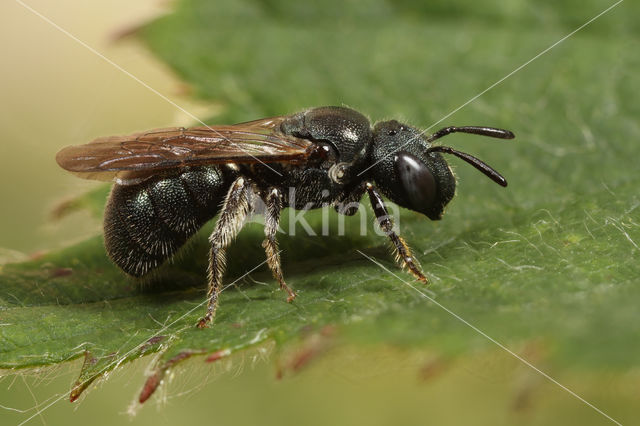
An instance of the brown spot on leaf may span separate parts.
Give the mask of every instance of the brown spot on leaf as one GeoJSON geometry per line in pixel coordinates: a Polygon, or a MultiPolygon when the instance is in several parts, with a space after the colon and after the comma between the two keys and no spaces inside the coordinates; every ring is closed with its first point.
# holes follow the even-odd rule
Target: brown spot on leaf
{"type": "Polygon", "coordinates": [[[165,370],[161,371],[156,371],[152,376],[148,377],[140,393],[139,397],[139,401],[141,404],[148,400],[148,399],[155,391],[161,382],[161,381],[165,374],[165,370]]]}
{"type": "Polygon", "coordinates": [[[71,275],[73,273],[73,269],[71,268],[56,268],[52,270],[51,270],[49,276],[50,274],[50,278],[57,278],[71,275]]]}
{"type": "Polygon", "coordinates": [[[288,369],[293,373],[297,373],[315,359],[327,352],[331,347],[333,343],[333,338],[337,330],[334,325],[328,325],[323,327],[320,331],[314,332],[308,325],[301,328],[300,333],[303,338],[303,341],[298,350],[294,352],[284,364],[284,366],[278,365],[277,378],[281,378],[288,369]]]}
{"type": "Polygon", "coordinates": [[[297,353],[290,362],[289,366],[294,373],[297,372],[310,362],[314,358],[320,353],[319,349],[315,347],[307,347],[297,353]]]}
{"type": "Polygon", "coordinates": [[[158,336],[156,336],[152,337],[140,346],[139,351],[142,354],[149,350],[150,349],[154,346],[158,345],[160,342],[166,338],[166,336],[162,335],[158,336]]]}
{"type": "MultiPolygon", "coordinates": [[[[169,369],[178,363],[194,355],[202,354],[202,351],[184,351],[179,353],[156,368],[153,374],[148,377],[139,395],[138,399],[140,403],[143,403],[149,399],[159,386],[169,369]]],[[[156,337],[162,337],[161,335],[156,337]]]]}
{"type": "Polygon", "coordinates": [[[214,352],[208,356],[204,361],[208,363],[217,361],[224,357],[225,357],[231,354],[231,350],[229,349],[223,349],[214,352]]]}
{"type": "Polygon", "coordinates": [[[80,375],[76,381],[70,393],[70,397],[69,398],[70,402],[75,402],[86,388],[99,376],[99,374],[92,376],[85,380],[83,380],[83,375],[85,371],[86,371],[98,362],[98,358],[94,357],[90,351],[84,351],[84,360],[80,375]]]}

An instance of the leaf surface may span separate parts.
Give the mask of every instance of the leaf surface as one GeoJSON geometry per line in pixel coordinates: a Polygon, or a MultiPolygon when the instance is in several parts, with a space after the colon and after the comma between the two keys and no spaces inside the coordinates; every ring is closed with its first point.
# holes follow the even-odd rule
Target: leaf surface
{"type": "MultiPolygon", "coordinates": [[[[462,1],[434,2],[422,7],[410,2],[324,2],[319,6],[276,1],[213,2],[182,0],[173,13],[144,27],[140,34],[152,51],[193,87],[194,96],[222,104],[224,112],[211,123],[230,123],[295,112],[310,106],[347,105],[378,119],[397,118],[432,131],[447,125],[484,125],[508,128],[518,136],[512,143],[464,135],[449,136],[445,143],[483,158],[508,178],[510,187],[502,190],[461,161],[451,158],[459,180],[458,194],[440,223],[403,209],[397,220],[402,235],[409,241],[433,284],[425,290],[394,266],[385,237],[373,234],[372,212],[366,207],[367,236],[360,235],[360,216],[346,219],[346,236],[338,235],[338,218],[331,212],[329,235],[308,236],[302,227],[279,237],[286,282],[300,293],[294,304],[287,304],[263,263],[262,226],[250,223],[229,250],[227,284],[213,328],[198,331],[194,325],[203,312],[208,224],[187,251],[160,274],[140,284],[127,278],[108,261],[99,236],[30,262],[4,265],[0,272],[0,368],[19,368],[54,364],[85,355],[85,365],[71,398],[104,372],[148,353],[159,352],[157,367],[140,396],[149,396],[170,366],[194,354],[210,354],[214,359],[263,342],[295,343],[310,330],[336,325],[345,339],[365,343],[380,342],[431,348],[451,357],[491,347],[493,343],[441,307],[446,308],[508,347],[521,348],[532,340],[541,341],[553,363],[579,368],[628,369],[635,367],[640,353],[639,288],[640,229],[638,92],[640,88],[639,66],[637,30],[630,24],[639,7],[628,1],[559,45],[447,119],[440,120],[602,10],[600,2],[580,2],[580,8],[557,9],[554,2],[520,2],[521,8],[475,7],[462,1]]],[[[107,189],[101,188],[69,205],[100,211],[107,189]]],[[[304,217],[317,234],[322,234],[322,213],[310,212],[304,217]]],[[[289,212],[284,213],[282,228],[289,232],[289,212]]]]}

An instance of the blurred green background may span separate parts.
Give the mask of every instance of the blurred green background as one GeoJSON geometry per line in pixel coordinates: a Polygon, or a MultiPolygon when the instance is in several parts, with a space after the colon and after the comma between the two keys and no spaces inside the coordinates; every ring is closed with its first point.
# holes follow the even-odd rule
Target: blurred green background
{"type": "MultiPolygon", "coordinates": [[[[275,1],[213,2],[182,8],[177,19],[161,20],[142,32],[147,44],[122,35],[172,8],[157,1],[95,3],[33,1],[29,5],[197,116],[213,122],[233,122],[325,104],[347,104],[376,119],[400,118],[423,128],[432,124],[613,3],[603,2],[431,2],[424,5],[400,1],[297,3],[275,1]],[[214,38],[204,29],[218,25],[224,29],[214,38]],[[254,32],[265,32],[257,47],[254,32]]],[[[637,295],[637,249],[637,195],[638,77],[638,33],[633,19],[638,8],[627,1],[441,124],[497,124],[514,130],[519,137],[516,149],[489,141],[471,142],[463,148],[485,159],[510,178],[509,193],[482,185],[474,192],[475,171],[460,167],[462,188],[448,222],[481,227],[487,210],[517,228],[526,217],[540,221],[543,200],[557,201],[563,227],[581,222],[566,211],[589,209],[589,196],[595,205],[621,202],[611,235],[605,233],[597,256],[609,262],[605,252],[616,253],[620,268],[610,264],[616,283],[628,284],[615,300],[637,295]]],[[[365,344],[343,344],[297,374],[276,380],[278,358],[254,349],[211,367],[194,360],[177,369],[169,384],[132,419],[137,424],[179,423],[250,424],[606,424],[607,419],[496,347],[448,360],[434,350],[365,344]]],[[[25,259],[37,252],[66,246],[100,232],[100,222],[81,212],[53,224],[48,214],[59,201],[96,186],[59,171],[53,159],[60,146],[148,128],[194,124],[192,119],[19,4],[7,1],[0,8],[6,23],[0,28],[3,62],[0,167],[2,210],[0,225],[0,256],[5,262],[25,259]]],[[[68,390],[76,378],[81,361],[39,371],[5,374],[0,381],[0,421],[16,425],[60,397],[64,398],[30,421],[51,424],[110,424],[127,420],[124,413],[139,391],[149,359],[143,359],[113,373],[74,406],[65,401],[68,390]]],[[[562,368],[547,363],[545,345],[530,339],[518,353],[624,424],[631,424],[638,414],[640,371],[633,360],[639,343],[616,340],[616,330],[604,330],[603,344],[619,344],[621,368],[608,370],[600,357],[580,353],[580,344],[572,346],[562,368]],[[599,368],[579,370],[565,368],[571,359],[599,368]]],[[[622,310],[634,330],[638,319],[628,305],[622,310]]],[[[602,264],[597,265],[602,284],[610,281],[602,264]]],[[[434,269],[451,282],[457,273],[434,269]]],[[[551,232],[561,232],[553,224],[555,212],[549,212],[551,232]]],[[[479,324],[490,334],[496,324],[479,324]]],[[[588,272],[596,267],[587,263],[580,267],[588,272]]],[[[448,239],[440,227],[436,238],[448,239]]],[[[526,253],[516,260],[527,264],[526,253]]],[[[569,337],[580,340],[579,330],[569,337]]]]}

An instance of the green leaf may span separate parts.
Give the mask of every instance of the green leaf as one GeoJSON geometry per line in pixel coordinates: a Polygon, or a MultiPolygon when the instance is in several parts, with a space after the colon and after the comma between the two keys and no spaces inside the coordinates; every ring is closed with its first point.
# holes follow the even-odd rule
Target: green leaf
{"type": "MultiPolygon", "coordinates": [[[[428,289],[419,287],[393,264],[385,237],[375,235],[369,222],[367,236],[360,236],[360,217],[346,218],[346,236],[337,236],[337,217],[331,212],[330,236],[306,236],[303,229],[279,237],[286,280],[300,293],[294,304],[288,304],[263,265],[262,228],[258,223],[248,225],[230,249],[226,288],[213,328],[199,331],[194,326],[204,309],[208,225],[195,239],[188,252],[141,285],[127,278],[108,261],[99,236],[31,262],[3,266],[0,277],[0,369],[54,364],[85,355],[85,364],[71,399],[103,373],[148,353],[159,352],[155,368],[140,396],[146,400],[171,366],[195,354],[209,354],[210,361],[267,341],[293,345],[310,332],[336,326],[342,339],[364,343],[384,342],[405,346],[428,347],[449,357],[491,348],[493,343],[442,308],[450,310],[500,342],[517,349],[539,340],[552,363],[582,369],[632,369],[640,356],[639,286],[640,204],[638,166],[640,132],[636,94],[640,89],[639,63],[637,30],[631,24],[640,7],[627,1],[460,110],[437,126],[476,124],[509,128],[518,135],[514,143],[451,135],[446,142],[487,160],[509,179],[509,188],[501,189],[458,160],[451,159],[459,179],[459,191],[442,222],[430,222],[423,216],[404,210],[396,221],[433,283],[428,289]]],[[[143,28],[141,35],[153,52],[193,86],[196,97],[221,103],[224,111],[210,122],[227,123],[294,112],[310,106],[348,104],[376,120],[394,117],[426,129],[604,9],[600,2],[580,2],[580,8],[555,9],[555,2],[519,2],[506,9],[501,2],[480,7],[466,1],[434,2],[421,6],[406,1],[324,2],[314,5],[276,1],[182,1],[173,13],[143,28]]],[[[75,202],[94,211],[103,205],[105,188],[75,202]]],[[[313,211],[304,217],[322,235],[322,213],[313,211]]],[[[283,229],[290,229],[285,211],[283,229]]]]}

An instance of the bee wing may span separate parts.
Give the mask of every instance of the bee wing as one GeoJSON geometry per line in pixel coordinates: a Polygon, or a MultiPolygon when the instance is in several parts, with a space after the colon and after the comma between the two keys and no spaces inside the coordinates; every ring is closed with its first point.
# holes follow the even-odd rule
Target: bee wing
{"type": "Polygon", "coordinates": [[[56,160],[61,167],[84,178],[100,180],[111,180],[124,177],[149,176],[155,173],[187,166],[233,163],[267,163],[282,162],[298,164],[303,163],[308,157],[314,144],[308,140],[284,134],[280,130],[280,125],[286,117],[282,116],[253,121],[234,125],[159,129],[131,135],[99,138],[87,144],[67,147],[58,152],[56,160]]]}

